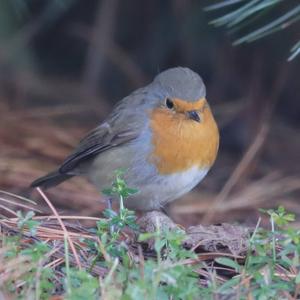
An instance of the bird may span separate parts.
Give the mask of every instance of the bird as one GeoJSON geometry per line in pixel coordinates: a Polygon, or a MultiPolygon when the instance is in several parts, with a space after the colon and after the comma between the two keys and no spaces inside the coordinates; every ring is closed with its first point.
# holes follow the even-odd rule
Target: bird
{"type": "Polygon", "coordinates": [[[117,103],[107,118],[81,140],[78,145],[56,170],[32,182],[31,187],[51,188],[74,176],[82,176],[88,179],[100,192],[105,188],[110,186],[114,180],[114,170],[124,169],[124,179],[129,186],[135,188],[138,192],[125,199],[125,207],[137,211],[161,210],[167,204],[179,198],[193,189],[206,175],[212,166],[216,158],[219,146],[219,130],[206,97],[206,88],[201,77],[197,73],[186,67],[175,67],[163,71],[154,77],[153,81],[144,87],[138,89],[117,103]]]}

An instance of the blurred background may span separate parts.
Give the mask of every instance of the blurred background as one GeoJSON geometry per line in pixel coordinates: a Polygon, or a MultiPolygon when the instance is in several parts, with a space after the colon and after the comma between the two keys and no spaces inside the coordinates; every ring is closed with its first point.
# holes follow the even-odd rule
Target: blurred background
{"type": "MultiPolygon", "coordinates": [[[[288,62],[291,47],[300,39],[300,28],[299,23],[289,21],[291,26],[251,43],[245,43],[235,47],[231,44],[237,39],[275,20],[299,7],[299,1],[284,1],[251,22],[233,30],[213,26],[208,22],[225,15],[238,7],[225,7],[205,12],[204,7],[220,1],[208,1],[176,0],[172,1],[70,0],[50,1],[0,0],[0,9],[0,189],[28,197],[37,201],[41,210],[47,210],[39,195],[28,188],[31,181],[56,167],[78,142],[84,134],[101,122],[110,111],[113,105],[135,89],[148,83],[161,71],[169,67],[182,66],[189,67],[200,74],[207,86],[207,96],[221,132],[221,141],[218,159],[209,174],[201,184],[189,194],[170,205],[167,209],[172,218],[183,226],[202,223],[237,222],[254,225],[258,218],[258,208],[273,208],[281,204],[300,217],[300,82],[299,77],[300,55],[288,62]]],[[[48,191],[47,195],[61,213],[99,216],[103,207],[100,196],[94,188],[83,179],[76,178],[48,191]]],[[[1,207],[8,205],[2,202],[1,207]]]]}

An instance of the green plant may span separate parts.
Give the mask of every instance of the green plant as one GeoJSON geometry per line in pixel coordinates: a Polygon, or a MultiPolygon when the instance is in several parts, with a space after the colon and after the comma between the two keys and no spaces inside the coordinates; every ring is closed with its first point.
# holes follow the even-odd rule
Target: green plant
{"type": "Polygon", "coordinates": [[[104,215],[108,220],[104,222],[97,222],[98,230],[108,229],[108,227],[112,228],[116,228],[118,234],[125,226],[129,226],[133,229],[137,229],[136,222],[135,223],[136,218],[134,212],[129,210],[124,207],[124,200],[130,196],[138,192],[137,190],[128,186],[123,178],[124,172],[123,170],[117,170],[115,173],[115,179],[110,188],[103,189],[103,194],[110,198],[113,197],[118,197],[120,206],[119,214],[115,213],[112,209],[107,209],[104,211],[104,215]]]}
{"type": "Polygon", "coordinates": [[[30,232],[30,234],[34,236],[36,233],[37,228],[39,224],[39,222],[35,220],[31,219],[35,216],[35,213],[32,211],[28,211],[24,216],[22,212],[23,211],[17,211],[18,222],[17,223],[18,227],[21,233],[25,228],[28,228],[30,232]]]}
{"type": "MultiPolygon", "coordinates": [[[[157,224],[157,230],[153,233],[146,233],[139,236],[140,243],[154,238],[154,248],[156,255],[156,262],[150,261],[145,262],[145,272],[143,277],[144,281],[138,281],[141,296],[144,287],[144,294],[146,293],[145,287],[148,287],[148,299],[169,299],[170,297],[173,299],[195,299],[201,292],[199,285],[197,284],[198,278],[192,267],[187,264],[187,259],[196,259],[197,257],[195,253],[182,247],[183,242],[186,238],[186,234],[183,230],[177,229],[171,231],[167,229],[160,228],[159,224],[157,224]]],[[[139,299],[138,297],[134,298],[137,288],[136,283],[133,283],[135,287],[129,286],[126,292],[132,297],[128,299],[139,299]]]]}
{"type": "Polygon", "coordinates": [[[228,293],[232,287],[240,293],[240,299],[247,299],[250,295],[256,299],[284,299],[284,295],[298,293],[298,286],[300,277],[299,273],[293,272],[299,269],[300,242],[298,238],[300,231],[287,226],[294,220],[294,215],[286,212],[281,205],[277,210],[260,210],[270,217],[271,230],[261,228],[258,223],[254,232],[250,240],[249,250],[244,264],[240,265],[238,262],[228,258],[220,258],[215,261],[234,270],[238,274],[218,288],[218,292],[224,293],[228,293]]]}
{"type": "Polygon", "coordinates": [[[20,299],[48,299],[49,295],[54,291],[54,285],[52,281],[54,277],[54,273],[52,269],[44,266],[48,259],[47,255],[51,250],[46,243],[35,240],[25,243],[26,246],[22,245],[21,237],[27,228],[33,237],[36,233],[39,222],[32,219],[35,213],[30,211],[24,215],[20,210],[17,213],[18,218],[17,223],[17,228],[21,231],[17,236],[7,237],[2,236],[0,241],[2,249],[6,249],[2,258],[0,254],[0,263],[4,270],[11,275],[3,277],[0,285],[6,286],[9,292],[13,294],[18,294],[20,299]]]}
{"type": "MultiPolygon", "coordinates": [[[[78,269],[70,251],[65,231],[62,231],[64,238],[55,240],[48,244],[49,238],[43,241],[39,237],[43,223],[35,220],[32,212],[25,214],[19,213],[15,224],[18,235],[2,234],[0,241],[0,286],[2,291],[18,299],[48,299],[53,295],[62,295],[63,299],[75,300],[84,299],[126,300],[155,299],[170,300],[218,299],[224,297],[230,299],[269,299],[298,299],[300,295],[300,230],[293,227],[294,215],[289,213],[281,206],[277,209],[260,210],[270,221],[270,229],[262,228],[259,220],[249,241],[248,252],[243,256],[229,255],[218,253],[216,258],[210,258],[203,262],[197,253],[184,247],[187,236],[185,232],[178,227],[172,230],[163,227],[157,222],[155,232],[138,234],[135,214],[121,205],[118,213],[109,209],[105,211],[105,218],[97,222],[96,226],[85,240],[79,237],[75,245],[82,254],[80,258],[84,264],[82,269],[78,269]],[[138,240],[129,237],[132,232],[138,240]],[[63,254],[57,258],[58,252],[63,254]]],[[[108,195],[118,197],[121,202],[136,191],[128,187],[123,178],[123,173],[118,171],[111,188],[106,190],[108,195]]]]}
{"type": "Polygon", "coordinates": [[[104,211],[105,219],[99,220],[96,224],[96,233],[99,238],[100,244],[95,246],[98,252],[96,259],[102,256],[105,248],[105,253],[114,257],[119,257],[123,255],[126,250],[126,246],[124,242],[120,241],[121,235],[121,231],[127,226],[132,229],[136,231],[138,227],[136,223],[136,217],[134,212],[129,210],[124,207],[124,200],[137,192],[137,190],[129,187],[128,186],[123,178],[124,171],[118,170],[115,173],[115,179],[113,182],[111,187],[103,190],[103,194],[109,197],[117,197],[120,203],[119,214],[109,208],[104,211]]]}

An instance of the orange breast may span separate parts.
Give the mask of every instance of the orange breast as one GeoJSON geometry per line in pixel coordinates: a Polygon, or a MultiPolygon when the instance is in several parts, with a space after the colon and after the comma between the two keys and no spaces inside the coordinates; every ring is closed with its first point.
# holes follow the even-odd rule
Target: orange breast
{"type": "Polygon", "coordinates": [[[153,151],[150,157],[150,161],[155,164],[160,174],[170,174],[176,172],[184,171],[196,166],[200,168],[209,168],[215,160],[217,154],[219,143],[219,134],[217,126],[210,109],[206,108],[201,115],[201,122],[199,123],[187,118],[185,114],[172,111],[165,108],[156,108],[151,114],[151,121],[150,125],[153,133],[152,137],[153,151]]]}

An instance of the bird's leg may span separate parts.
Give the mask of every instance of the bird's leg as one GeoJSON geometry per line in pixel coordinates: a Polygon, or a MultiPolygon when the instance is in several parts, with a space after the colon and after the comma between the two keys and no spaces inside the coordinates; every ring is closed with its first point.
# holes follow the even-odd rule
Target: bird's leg
{"type": "Polygon", "coordinates": [[[164,206],[160,206],[159,211],[160,211],[166,215],[166,216],[170,217],[170,208],[169,210],[170,206],[168,204],[164,206]]]}
{"type": "Polygon", "coordinates": [[[109,197],[106,198],[106,203],[107,209],[112,210],[112,199],[109,197]]]}

